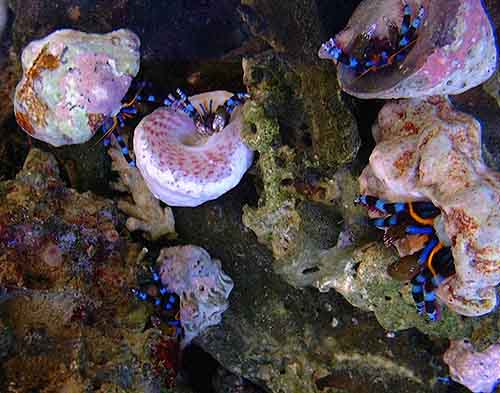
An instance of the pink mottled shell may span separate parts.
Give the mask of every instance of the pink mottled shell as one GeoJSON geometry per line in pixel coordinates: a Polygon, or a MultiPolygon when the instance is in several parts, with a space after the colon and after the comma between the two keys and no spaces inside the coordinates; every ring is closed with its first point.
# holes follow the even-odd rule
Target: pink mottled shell
{"type": "MultiPolygon", "coordinates": [[[[240,134],[242,126],[241,110],[237,108],[233,114],[229,124],[222,131],[207,138],[198,134],[192,120],[185,113],[168,108],[162,107],[143,119],[136,128],[134,136],[134,148],[137,165],[149,188],[156,197],[171,206],[195,207],[209,200],[215,199],[237,185],[246,171],[252,163],[253,153],[244,143],[240,134]]],[[[233,94],[225,91],[215,91],[190,97],[191,101],[196,108],[202,103],[207,104],[212,99],[214,109],[233,94]]]]}
{"type": "MultiPolygon", "coordinates": [[[[482,83],[495,72],[497,57],[493,28],[480,0],[406,0],[415,13],[423,4],[425,12],[423,23],[418,32],[418,37],[404,61],[394,66],[383,68],[360,77],[343,64],[339,64],[338,77],[342,89],[352,95],[362,98],[406,98],[436,95],[459,94],[482,83]]],[[[399,0],[364,0],[356,10],[345,29],[335,37],[339,46],[348,52],[353,50],[361,34],[371,31],[372,37],[383,38],[388,36],[388,25],[401,26],[403,15],[403,2],[399,0]]],[[[324,53],[320,50],[320,57],[325,57],[324,53]]]]}

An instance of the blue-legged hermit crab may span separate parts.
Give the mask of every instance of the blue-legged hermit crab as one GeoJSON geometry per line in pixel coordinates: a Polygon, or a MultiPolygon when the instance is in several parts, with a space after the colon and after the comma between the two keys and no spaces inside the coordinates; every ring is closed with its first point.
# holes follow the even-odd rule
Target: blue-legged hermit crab
{"type": "Polygon", "coordinates": [[[138,288],[132,288],[132,292],[138,300],[148,302],[155,306],[156,314],[160,321],[167,324],[170,335],[174,337],[182,337],[182,329],[179,314],[179,307],[180,307],[178,295],[168,290],[168,288],[161,283],[161,279],[159,273],[154,269],[150,267],[150,279],[138,288]]]}
{"type": "Polygon", "coordinates": [[[424,6],[420,6],[415,16],[411,7],[408,3],[403,5],[403,18],[400,28],[393,24],[389,24],[388,29],[388,36],[383,38],[377,37],[375,31],[377,27],[376,24],[371,25],[358,37],[354,41],[349,50],[343,47],[333,38],[323,44],[320,49],[319,54],[320,58],[330,59],[337,63],[341,63],[354,71],[358,78],[363,77],[367,73],[376,71],[382,68],[401,63],[405,58],[417,40],[418,35],[418,31],[423,21],[425,14],[424,6]]]}
{"type": "Polygon", "coordinates": [[[130,156],[128,147],[125,143],[119,132],[120,128],[124,127],[126,119],[132,118],[138,114],[137,103],[146,103],[156,105],[160,105],[184,112],[191,118],[197,130],[200,135],[209,136],[215,133],[222,131],[229,123],[231,115],[235,108],[243,104],[250,96],[245,93],[236,93],[213,111],[212,100],[207,107],[201,104],[198,110],[190,101],[186,94],[181,89],[177,89],[176,92],[179,98],[175,98],[171,93],[165,98],[160,98],[156,95],[152,94],[142,94],[147,84],[141,81],[138,85],[137,92],[131,100],[125,100],[117,114],[107,119],[103,124],[101,128],[103,135],[97,143],[104,139],[105,146],[109,145],[109,137],[112,133],[117,141],[125,158],[131,166],[135,166],[135,162],[130,156]]]}
{"type": "Polygon", "coordinates": [[[435,223],[441,212],[433,203],[425,201],[389,203],[374,196],[360,195],[355,201],[381,217],[369,219],[369,225],[385,230],[384,241],[386,245],[393,245],[395,241],[410,235],[419,235],[424,237],[424,247],[412,256],[417,259],[419,267],[411,280],[413,298],[416,304],[417,312],[421,315],[426,314],[431,321],[439,319],[435,290],[445,279],[456,273],[451,248],[445,245],[439,238],[436,230],[435,223]]]}

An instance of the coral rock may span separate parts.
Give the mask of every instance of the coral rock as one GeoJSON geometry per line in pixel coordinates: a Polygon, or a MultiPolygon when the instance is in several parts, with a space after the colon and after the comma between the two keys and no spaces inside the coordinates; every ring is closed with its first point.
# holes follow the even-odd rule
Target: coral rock
{"type": "Polygon", "coordinates": [[[473,392],[478,392],[489,393],[493,392],[500,379],[500,344],[495,344],[491,346],[486,350],[482,352],[478,352],[473,348],[472,344],[464,340],[452,341],[449,348],[444,355],[444,360],[450,368],[450,372],[452,379],[464,385],[473,392]]]}
{"type": "Polygon", "coordinates": [[[140,57],[139,49],[140,43],[139,39],[133,32],[124,29],[101,35],[68,30],[59,30],[40,40],[30,43],[22,52],[23,77],[16,89],[14,107],[17,122],[26,132],[35,138],[56,146],[83,143],[90,139],[105,118],[117,112],[133,78],[138,73],[140,57]]]}
{"type": "MultiPolygon", "coordinates": [[[[422,24],[417,31],[418,37],[403,61],[392,66],[370,72],[360,77],[347,66],[340,63],[338,77],[343,90],[359,98],[404,98],[436,95],[459,94],[486,81],[493,73],[496,67],[497,56],[493,28],[480,0],[412,0],[407,2],[412,8],[414,16],[422,4],[425,14],[422,24]]],[[[356,10],[352,16],[347,27],[335,37],[339,47],[349,53],[355,52],[362,36],[370,31],[372,39],[383,41],[390,38],[391,25],[401,26],[403,18],[403,8],[401,0],[365,0],[356,10]]],[[[323,58],[329,57],[321,48],[319,56],[323,58]]]]}
{"type": "Polygon", "coordinates": [[[447,99],[434,97],[427,100],[407,100],[387,104],[381,111],[373,132],[377,144],[370,158],[370,163],[360,178],[361,193],[379,196],[390,201],[405,201],[428,199],[441,209],[445,233],[440,236],[442,241],[451,243],[457,273],[439,288],[438,295],[450,308],[463,315],[476,316],[490,312],[497,304],[495,287],[500,281],[500,175],[485,166],[481,156],[481,128],[479,122],[469,115],[454,110],[447,99]]]}
{"type": "MultiPolygon", "coordinates": [[[[169,205],[193,207],[217,198],[237,185],[246,171],[252,165],[253,153],[244,143],[240,134],[242,127],[241,111],[238,107],[232,114],[229,124],[221,131],[206,138],[199,135],[193,121],[187,114],[170,108],[162,107],[143,119],[137,127],[134,136],[134,149],[137,165],[148,186],[156,197],[169,205]]],[[[225,91],[215,91],[190,97],[190,101],[197,109],[201,103],[208,108],[210,100],[214,100],[212,106],[216,108],[224,103],[233,94],[225,91]]]]}
{"type": "Polygon", "coordinates": [[[222,271],[220,261],[212,258],[203,248],[191,245],[166,248],[162,249],[157,262],[161,266],[160,273],[163,284],[180,296],[180,319],[185,333],[183,344],[187,344],[209,326],[217,325],[221,321],[222,313],[229,307],[228,298],[234,285],[232,279],[222,271]]]}
{"type": "Polygon", "coordinates": [[[163,236],[176,237],[174,216],[171,207],[161,207],[159,202],[149,190],[145,182],[138,169],[128,164],[120,150],[115,145],[108,150],[108,153],[112,159],[112,168],[118,172],[121,180],[112,184],[113,188],[122,192],[131,192],[134,204],[123,199],[118,202],[118,208],[129,216],[126,223],[127,229],[132,232],[139,230],[147,233],[150,239],[155,240],[163,236]]]}

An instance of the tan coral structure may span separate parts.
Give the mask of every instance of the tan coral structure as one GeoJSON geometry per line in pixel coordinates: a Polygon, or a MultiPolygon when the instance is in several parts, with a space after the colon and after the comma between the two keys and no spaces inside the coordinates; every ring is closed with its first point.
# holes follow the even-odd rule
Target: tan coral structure
{"type": "Polygon", "coordinates": [[[148,188],[138,169],[132,166],[127,162],[119,148],[115,144],[107,151],[112,160],[112,168],[119,173],[120,180],[112,184],[113,188],[119,191],[128,192],[132,195],[133,203],[126,200],[120,200],[117,207],[129,216],[126,223],[127,229],[132,232],[139,230],[145,232],[151,240],[156,240],[164,236],[172,238],[176,237],[174,216],[171,208],[167,206],[163,208],[148,188]]]}
{"type": "Polygon", "coordinates": [[[481,128],[479,122],[469,115],[454,110],[448,100],[442,97],[433,97],[426,100],[402,100],[386,104],[379,114],[378,121],[372,131],[377,144],[370,158],[370,162],[360,177],[361,193],[373,195],[392,201],[430,200],[441,209],[445,231],[451,242],[457,274],[446,281],[438,290],[438,297],[457,313],[468,316],[479,316],[491,312],[498,302],[495,287],[500,281],[500,175],[486,167],[481,156],[481,128]]]}

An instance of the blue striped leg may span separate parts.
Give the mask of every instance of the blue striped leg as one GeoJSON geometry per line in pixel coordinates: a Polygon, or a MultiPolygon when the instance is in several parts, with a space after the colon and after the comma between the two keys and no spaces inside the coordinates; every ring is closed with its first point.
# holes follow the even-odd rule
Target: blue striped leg
{"type": "Polygon", "coordinates": [[[418,13],[411,23],[410,22],[412,12],[411,7],[407,4],[404,8],[404,13],[403,22],[402,26],[400,30],[400,39],[399,39],[397,51],[395,55],[395,62],[401,62],[407,56],[410,50],[410,46],[413,44],[416,39],[417,35],[417,31],[420,27],[423,21],[425,13],[424,8],[421,6],[418,13]]]}
{"type": "Polygon", "coordinates": [[[359,72],[363,71],[362,61],[358,60],[356,57],[347,55],[336,43],[335,39],[331,38],[330,40],[322,44],[321,49],[322,53],[328,58],[332,60],[336,63],[341,63],[345,65],[355,71],[359,72]]]}
{"type": "Polygon", "coordinates": [[[434,255],[432,259],[428,261],[427,269],[431,272],[431,279],[425,284],[425,310],[426,314],[431,321],[434,321],[438,319],[438,310],[436,306],[436,300],[435,289],[439,287],[445,279],[456,273],[455,272],[453,257],[449,247],[441,247],[434,255]]]}

